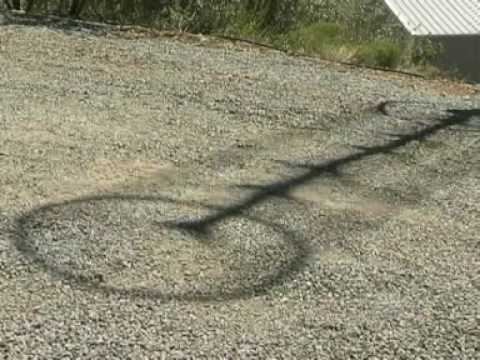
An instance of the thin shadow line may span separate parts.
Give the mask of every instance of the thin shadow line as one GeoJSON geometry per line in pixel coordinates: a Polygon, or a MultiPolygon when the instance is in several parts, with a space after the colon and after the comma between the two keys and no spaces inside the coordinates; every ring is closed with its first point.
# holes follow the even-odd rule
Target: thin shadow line
{"type": "MultiPolygon", "coordinates": [[[[440,131],[448,128],[454,125],[462,125],[469,121],[472,116],[480,116],[480,110],[474,110],[448,110],[449,117],[441,120],[436,124],[415,132],[398,136],[397,138],[383,145],[369,146],[364,147],[358,146],[359,151],[349,155],[340,158],[329,160],[321,164],[310,166],[309,170],[303,174],[286,180],[281,180],[262,186],[252,194],[244,199],[217,212],[207,216],[202,219],[193,221],[176,223],[176,226],[188,230],[196,232],[205,233],[208,227],[224,219],[236,216],[242,214],[245,210],[250,208],[273,197],[284,196],[293,189],[326,174],[338,174],[343,166],[353,162],[360,161],[378,154],[390,154],[392,151],[407,145],[414,141],[422,141],[440,131]]],[[[384,115],[388,116],[387,105],[382,103],[378,108],[384,115]]]]}

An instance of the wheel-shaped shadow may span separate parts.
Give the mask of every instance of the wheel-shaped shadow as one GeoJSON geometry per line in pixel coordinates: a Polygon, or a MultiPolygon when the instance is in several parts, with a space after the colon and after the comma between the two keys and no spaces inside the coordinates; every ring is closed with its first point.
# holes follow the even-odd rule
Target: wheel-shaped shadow
{"type": "Polygon", "coordinates": [[[20,251],[53,277],[65,280],[83,289],[137,297],[148,297],[162,300],[199,301],[217,301],[247,297],[263,293],[302,268],[308,253],[307,244],[301,236],[286,228],[280,223],[245,214],[213,224],[204,232],[185,229],[185,224],[194,224],[213,211],[218,212],[221,208],[157,196],[111,194],[86,197],[42,206],[17,219],[15,244],[20,251]]]}
{"type": "MultiPolygon", "coordinates": [[[[191,301],[225,300],[246,297],[261,293],[282,282],[305,265],[309,249],[303,234],[294,233],[277,221],[273,222],[251,214],[255,206],[275,197],[287,198],[290,191],[322,176],[341,176],[343,167],[351,163],[364,160],[378,154],[388,156],[395,150],[415,141],[422,141],[440,131],[455,126],[464,126],[480,115],[479,109],[461,110],[446,110],[443,117],[406,133],[398,134],[393,140],[372,146],[359,146],[351,154],[306,167],[302,174],[258,187],[247,196],[225,207],[215,207],[158,196],[110,194],[88,197],[41,206],[18,218],[15,240],[16,248],[53,276],[60,277],[86,289],[134,296],[191,301]],[[190,270],[179,266],[183,261],[190,270]],[[189,280],[192,271],[194,276],[189,280]]],[[[379,112],[388,117],[389,102],[379,106],[379,112]]]]}

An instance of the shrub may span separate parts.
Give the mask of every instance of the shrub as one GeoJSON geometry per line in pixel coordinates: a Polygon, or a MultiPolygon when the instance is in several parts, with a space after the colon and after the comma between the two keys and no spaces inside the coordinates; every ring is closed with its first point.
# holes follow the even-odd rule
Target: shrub
{"type": "Polygon", "coordinates": [[[395,42],[384,40],[376,40],[361,46],[356,56],[358,62],[370,66],[375,66],[387,68],[396,68],[401,62],[403,53],[402,46],[395,42]]]}
{"type": "Polygon", "coordinates": [[[286,36],[288,46],[292,49],[301,51],[307,54],[321,54],[326,48],[337,45],[342,40],[343,29],[338,25],[330,23],[317,23],[299,27],[298,29],[295,29],[286,36]]]}

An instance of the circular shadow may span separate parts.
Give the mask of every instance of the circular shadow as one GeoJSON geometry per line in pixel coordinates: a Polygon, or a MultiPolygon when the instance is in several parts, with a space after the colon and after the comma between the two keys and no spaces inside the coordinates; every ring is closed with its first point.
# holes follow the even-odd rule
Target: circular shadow
{"type": "Polygon", "coordinates": [[[17,219],[14,243],[17,249],[54,278],[66,280],[71,284],[86,290],[137,297],[145,297],[165,300],[200,301],[217,301],[248,297],[263,293],[274,286],[281,284],[290,275],[298,271],[304,264],[308,253],[304,239],[280,224],[248,215],[226,217],[197,231],[194,226],[184,224],[202,224],[202,220],[213,213],[222,213],[222,208],[191,202],[184,202],[161,196],[125,195],[112,194],[80,198],[63,202],[48,204],[32,210],[17,219]]]}

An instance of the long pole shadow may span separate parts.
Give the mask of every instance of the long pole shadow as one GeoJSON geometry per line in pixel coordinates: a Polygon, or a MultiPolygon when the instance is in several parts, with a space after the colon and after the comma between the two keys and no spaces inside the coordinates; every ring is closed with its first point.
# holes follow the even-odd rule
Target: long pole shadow
{"type": "MultiPolygon", "coordinates": [[[[284,180],[282,180],[258,187],[253,193],[244,199],[237,202],[199,220],[178,222],[171,225],[201,234],[207,234],[210,226],[227,218],[237,216],[241,214],[246,210],[273,197],[287,196],[290,191],[296,188],[324,175],[332,175],[339,174],[342,167],[354,162],[364,160],[370,157],[381,154],[388,154],[415,141],[422,141],[432,136],[440,131],[456,125],[464,125],[473,117],[480,116],[480,110],[475,109],[471,110],[448,110],[449,115],[447,118],[440,120],[435,124],[414,132],[402,135],[397,135],[395,139],[382,145],[366,146],[357,146],[358,151],[349,155],[335,159],[329,160],[318,165],[309,166],[308,170],[301,175],[284,180]]],[[[389,116],[388,110],[389,102],[384,102],[379,105],[379,112],[385,116],[389,116]]]]}

